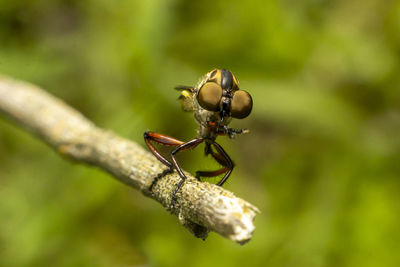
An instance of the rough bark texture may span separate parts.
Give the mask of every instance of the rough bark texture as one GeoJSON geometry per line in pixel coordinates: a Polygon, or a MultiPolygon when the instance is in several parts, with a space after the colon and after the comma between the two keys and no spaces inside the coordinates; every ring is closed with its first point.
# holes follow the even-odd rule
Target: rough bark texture
{"type": "MultiPolygon", "coordinates": [[[[152,194],[148,189],[154,178],[166,168],[150,153],[137,144],[114,134],[110,131],[98,128],[81,114],[60,100],[50,95],[41,89],[28,83],[0,76],[0,111],[25,128],[29,130],[41,138],[58,152],[75,160],[96,166],[108,172],[122,182],[139,190],[144,194],[156,200],[169,209],[172,192],[180,178],[176,172],[163,176],[153,188],[152,194]]],[[[180,222],[196,236],[205,239],[210,231],[214,231],[225,237],[241,244],[250,240],[254,229],[253,220],[258,210],[255,206],[237,197],[232,193],[218,186],[204,182],[200,182],[187,173],[188,179],[178,194],[175,206],[170,212],[178,216],[180,222]]]]}

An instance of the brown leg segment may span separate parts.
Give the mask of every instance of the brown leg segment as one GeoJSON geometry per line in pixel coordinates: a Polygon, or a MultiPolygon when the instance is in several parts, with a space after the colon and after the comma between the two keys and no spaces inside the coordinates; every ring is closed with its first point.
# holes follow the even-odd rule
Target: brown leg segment
{"type": "MultiPolygon", "coordinates": [[[[232,172],[233,168],[234,168],[234,164],[233,162],[225,151],[218,143],[214,142],[212,144],[215,149],[217,150],[218,154],[222,156],[225,160],[226,165],[224,165],[228,170],[224,176],[221,180],[221,181],[217,183],[218,186],[222,186],[226,181],[232,172]]],[[[213,157],[218,161],[219,162],[218,158],[217,157],[213,157]]],[[[221,162],[220,162],[221,164],[223,163],[221,162]]]]}
{"type": "Polygon", "coordinates": [[[169,173],[173,173],[173,164],[160,154],[154,147],[151,142],[152,141],[153,141],[162,145],[173,146],[178,146],[185,143],[181,141],[173,138],[169,136],[157,133],[146,131],[144,134],[144,139],[147,145],[155,157],[168,167],[170,168],[168,169],[167,169],[157,175],[152,182],[149,188],[149,191],[152,192],[152,189],[159,179],[169,173]]]}
{"type": "Polygon", "coordinates": [[[224,150],[218,143],[214,142],[210,143],[207,143],[205,153],[206,155],[211,154],[211,155],[217,162],[223,166],[221,169],[213,171],[197,171],[196,174],[196,178],[205,177],[212,177],[217,176],[223,173],[225,173],[224,177],[222,178],[220,182],[217,183],[217,185],[222,186],[228,178],[230,175],[234,167],[234,163],[233,162],[224,150]],[[217,153],[212,150],[211,145],[217,150],[217,153]]]}
{"type": "Polygon", "coordinates": [[[150,141],[153,141],[162,145],[173,146],[178,146],[183,144],[184,142],[171,137],[166,135],[161,134],[148,131],[147,130],[144,134],[144,139],[147,145],[155,157],[159,160],[165,165],[171,168],[173,167],[172,163],[170,162],[161,155],[154,147],[151,143],[150,141]]]}
{"type": "Polygon", "coordinates": [[[196,178],[204,177],[211,178],[209,177],[214,177],[224,173],[228,171],[229,169],[225,167],[222,168],[218,170],[212,171],[196,171],[196,178]]]}

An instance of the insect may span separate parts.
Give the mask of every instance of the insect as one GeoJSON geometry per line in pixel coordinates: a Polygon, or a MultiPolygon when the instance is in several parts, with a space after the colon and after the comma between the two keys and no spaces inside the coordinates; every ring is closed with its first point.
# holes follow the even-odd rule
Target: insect
{"type": "MultiPolygon", "coordinates": [[[[251,112],[253,104],[252,98],[248,92],[239,89],[239,84],[237,79],[230,71],[223,69],[215,69],[205,75],[196,86],[178,86],[174,88],[180,90],[181,94],[179,98],[182,104],[183,110],[193,112],[196,121],[198,125],[197,133],[197,137],[187,142],[181,141],[169,136],[158,133],[147,131],[144,134],[144,138],[147,145],[156,158],[169,168],[166,172],[171,172],[175,169],[181,178],[173,192],[170,206],[174,206],[176,199],[176,194],[183,185],[186,179],[186,177],[176,160],[175,155],[180,152],[188,149],[192,149],[205,141],[205,156],[211,155],[223,168],[212,171],[197,171],[195,176],[199,181],[201,177],[213,177],[225,174],[216,185],[222,186],[231,174],[234,167],[234,163],[222,147],[215,141],[218,135],[226,135],[230,138],[234,138],[238,134],[248,133],[248,129],[237,129],[229,128],[228,126],[232,118],[242,119],[247,117],[251,112]],[[171,161],[168,160],[157,151],[151,142],[176,147],[171,153],[171,161]]],[[[153,182],[150,187],[150,191],[159,178],[159,175],[153,182]]]]}

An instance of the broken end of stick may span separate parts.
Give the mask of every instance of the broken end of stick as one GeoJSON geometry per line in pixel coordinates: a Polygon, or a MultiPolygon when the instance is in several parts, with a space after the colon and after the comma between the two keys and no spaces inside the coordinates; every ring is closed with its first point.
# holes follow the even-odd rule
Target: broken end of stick
{"type": "Polygon", "coordinates": [[[219,201],[222,202],[220,212],[222,221],[227,223],[219,225],[214,231],[215,231],[233,241],[242,245],[250,241],[255,230],[254,221],[256,214],[260,212],[258,208],[244,200],[240,198],[235,197],[232,192],[227,191],[228,195],[226,196],[221,196],[219,201]]]}
{"type": "Polygon", "coordinates": [[[173,214],[177,216],[181,224],[187,228],[192,234],[199,238],[206,239],[211,230],[239,244],[245,244],[250,240],[255,229],[253,222],[256,214],[261,212],[256,207],[244,200],[235,196],[233,193],[219,186],[205,182],[200,182],[187,174],[188,178],[182,188],[177,195],[176,207],[170,210],[170,204],[172,192],[180,178],[178,174],[175,172],[161,178],[154,187],[154,196],[168,210],[173,214]]]}
{"type": "Polygon", "coordinates": [[[220,201],[225,202],[221,205],[221,209],[215,211],[217,219],[210,220],[211,224],[207,226],[204,226],[189,220],[184,216],[182,212],[179,212],[178,217],[180,222],[184,226],[194,235],[199,238],[206,239],[210,231],[214,231],[219,234],[239,244],[243,245],[250,241],[255,230],[254,221],[256,214],[261,212],[256,207],[239,198],[233,198],[221,196],[220,201]]]}

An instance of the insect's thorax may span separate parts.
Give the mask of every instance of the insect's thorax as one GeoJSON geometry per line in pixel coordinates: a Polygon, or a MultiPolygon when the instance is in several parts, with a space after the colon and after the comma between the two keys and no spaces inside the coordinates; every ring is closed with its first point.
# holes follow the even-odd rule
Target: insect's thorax
{"type": "Polygon", "coordinates": [[[218,126],[219,126],[219,128],[223,128],[223,126],[227,126],[230,122],[232,118],[226,118],[222,121],[220,116],[218,112],[214,112],[206,110],[200,107],[200,105],[195,100],[194,107],[194,117],[198,125],[197,133],[197,137],[199,138],[203,138],[215,140],[218,134],[218,128],[210,126],[209,122],[211,122],[218,126]]]}

